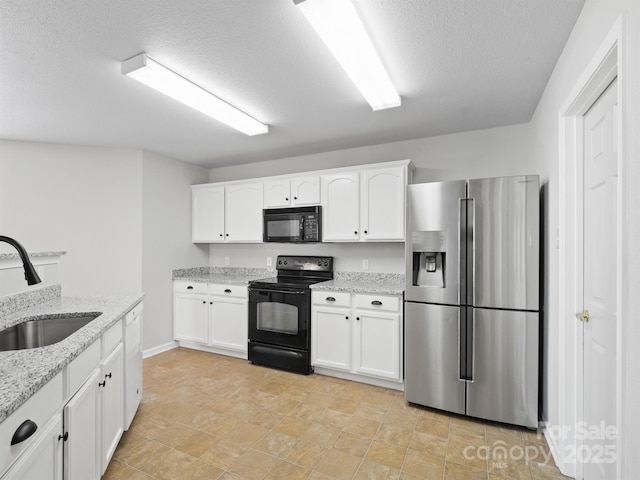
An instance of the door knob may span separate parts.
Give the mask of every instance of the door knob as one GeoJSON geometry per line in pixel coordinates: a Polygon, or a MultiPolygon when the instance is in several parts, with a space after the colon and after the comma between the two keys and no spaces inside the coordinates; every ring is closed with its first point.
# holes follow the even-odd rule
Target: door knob
{"type": "Polygon", "coordinates": [[[581,321],[586,323],[587,322],[589,321],[590,315],[588,310],[584,310],[584,311],[576,313],[576,318],[581,321]]]}

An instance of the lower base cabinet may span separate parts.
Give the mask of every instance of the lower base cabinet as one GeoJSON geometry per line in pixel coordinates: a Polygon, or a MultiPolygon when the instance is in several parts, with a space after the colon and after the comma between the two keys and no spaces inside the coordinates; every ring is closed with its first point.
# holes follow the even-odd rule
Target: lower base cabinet
{"type": "Polygon", "coordinates": [[[353,380],[370,378],[402,383],[402,300],[400,296],[383,295],[354,294],[342,292],[314,291],[312,295],[312,365],[333,371],[354,374],[353,380]]]}
{"type": "Polygon", "coordinates": [[[101,474],[99,470],[99,410],[99,388],[100,369],[96,368],[81,388],[64,407],[64,430],[68,435],[64,452],[64,463],[65,479],[81,479],[92,480],[99,479],[101,474]]]}
{"type": "Polygon", "coordinates": [[[21,406],[0,424],[0,480],[99,480],[106,470],[121,438],[124,428],[124,363],[123,324],[122,319],[108,329],[102,336],[87,348],[21,406]],[[19,442],[12,446],[17,437],[19,442]]]}
{"type": "Polygon", "coordinates": [[[226,354],[246,359],[247,355],[248,329],[248,289],[246,285],[211,284],[196,282],[175,281],[174,286],[173,307],[174,329],[174,339],[180,342],[186,342],[186,346],[195,347],[202,347],[218,353],[226,354]]]}
{"type": "Polygon", "coordinates": [[[62,426],[62,415],[59,413],[54,415],[39,434],[37,438],[7,472],[1,480],[62,480],[63,476],[63,464],[62,460],[63,446],[63,438],[61,438],[62,426]]]}
{"type": "Polygon", "coordinates": [[[101,380],[98,384],[100,389],[99,402],[101,440],[99,444],[100,460],[100,474],[105,472],[121,438],[124,430],[123,426],[124,418],[123,346],[120,342],[116,347],[101,363],[101,380]]]}

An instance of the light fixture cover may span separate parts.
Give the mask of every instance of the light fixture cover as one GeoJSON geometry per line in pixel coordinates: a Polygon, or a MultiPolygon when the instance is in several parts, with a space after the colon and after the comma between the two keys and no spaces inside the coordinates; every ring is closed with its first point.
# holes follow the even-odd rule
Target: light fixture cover
{"type": "Polygon", "coordinates": [[[374,110],[378,110],[400,106],[401,100],[384,67],[361,21],[351,0],[293,0],[297,5],[348,75],[374,110]]]}
{"type": "Polygon", "coordinates": [[[121,68],[122,74],[126,75],[225,124],[248,135],[256,135],[268,132],[268,126],[258,121],[224,101],[178,74],[170,70],[143,53],[122,62],[121,68]]]}

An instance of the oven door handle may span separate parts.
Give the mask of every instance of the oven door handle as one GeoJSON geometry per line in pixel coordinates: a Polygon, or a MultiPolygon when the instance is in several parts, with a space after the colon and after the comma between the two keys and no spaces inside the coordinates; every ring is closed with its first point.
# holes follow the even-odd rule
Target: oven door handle
{"type": "Polygon", "coordinates": [[[249,290],[260,294],[278,293],[287,294],[297,294],[304,295],[308,293],[307,291],[289,291],[285,290],[269,289],[257,289],[253,290],[249,290]]]}

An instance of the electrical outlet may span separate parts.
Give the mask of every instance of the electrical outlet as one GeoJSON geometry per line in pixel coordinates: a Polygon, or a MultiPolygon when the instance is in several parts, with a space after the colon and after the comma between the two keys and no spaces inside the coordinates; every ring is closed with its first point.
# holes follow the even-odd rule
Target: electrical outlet
{"type": "Polygon", "coordinates": [[[272,266],[272,257],[268,256],[270,257],[267,257],[267,265],[268,267],[272,266]]]}
{"type": "Polygon", "coordinates": [[[369,260],[367,259],[363,259],[362,264],[363,271],[364,270],[368,270],[369,268],[369,260]]]}
{"type": "Polygon", "coordinates": [[[229,266],[230,264],[230,258],[229,256],[225,256],[224,259],[225,266],[229,266]]]}

